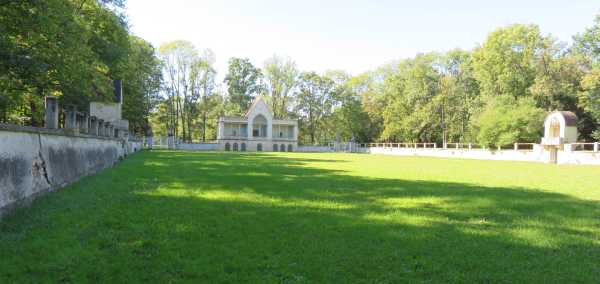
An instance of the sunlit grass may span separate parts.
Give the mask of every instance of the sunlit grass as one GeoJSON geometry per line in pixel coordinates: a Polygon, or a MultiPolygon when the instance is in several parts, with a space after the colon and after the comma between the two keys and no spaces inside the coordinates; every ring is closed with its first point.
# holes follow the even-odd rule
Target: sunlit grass
{"type": "Polygon", "coordinates": [[[252,282],[321,283],[374,282],[391,283],[406,282],[531,283],[600,282],[600,168],[509,162],[440,159],[352,154],[248,153],[205,153],[156,151],[136,154],[112,169],[39,199],[29,208],[19,210],[0,223],[0,283],[27,282],[252,282]]]}

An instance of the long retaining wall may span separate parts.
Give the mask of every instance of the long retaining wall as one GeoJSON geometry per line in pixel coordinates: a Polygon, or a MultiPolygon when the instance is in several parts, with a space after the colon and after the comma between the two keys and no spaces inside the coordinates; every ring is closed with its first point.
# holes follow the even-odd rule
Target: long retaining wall
{"type": "Polygon", "coordinates": [[[298,145],[297,150],[297,152],[332,152],[331,148],[328,146],[322,146],[304,145],[298,145]]]}
{"type": "Polygon", "coordinates": [[[196,151],[215,151],[219,149],[219,144],[215,143],[179,143],[181,144],[176,144],[175,148],[179,150],[196,151]]]}
{"type": "Polygon", "coordinates": [[[111,138],[81,135],[69,135],[64,130],[27,127],[0,124],[0,217],[17,206],[24,205],[43,193],[61,188],[82,178],[114,165],[121,158],[141,149],[141,143],[111,138]]]}
{"type": "MultiPolygon", "coordinates": [[[[493,150],[468,147],[459,147],[457,143],[453,145],[457,147],[438,148],[434,143],[388,143],[356,144],[352,145],[345,143],[338,145],[333,144],[330,146],[298,146],[298,152],[348,152],[408,156],[474,159],[487,160],[524,161],[550,163],[551,159],[550,152],[544,149],[542,145],[529,143],[515,144],[513,149],[509,149],[493,150]],[[519,149],[523,146],[528,146],[530,149],[519,149]]],[[[565,144],[563,149],[557,151],[556,160],[556,164],[587,165],[600,165],[600,148],[598,143],[575,143],[571,144],[565,144]],[[586,146],[587,150],[583,150],[581,146],[586,146]]]]}
{"type": "Polygon", "coordinates": [[[367,151],[368,153],[377,154],[384,154],[406,156],[420,156],[431,157],[454,158],[474,159],[491,160],[531,161],[543,162],[543,156],[539,151],[521,150],[500,150],[494,151],[479,149],[446,149],[400,148],[370,147],[367,151]]]}
{"type": "MultiPolygon", "coordinates": [[[[420,148],[406,148],[384,147],[369,147],[367,148],[361,148],[361,152],[376,154],[380,154],[406,156],[415,156],[470,159],[493,160],[519,161],[542,162],[550,162],[549,152],[543,151],[541,147],[536,147],[532,150],[498,150],[494,151],[485,149],[464,149],[420,148]]],[[[563,164],[600,165],[600,153],[591,151],[558,151],[557,156],[557,164],[563,164]]]]}

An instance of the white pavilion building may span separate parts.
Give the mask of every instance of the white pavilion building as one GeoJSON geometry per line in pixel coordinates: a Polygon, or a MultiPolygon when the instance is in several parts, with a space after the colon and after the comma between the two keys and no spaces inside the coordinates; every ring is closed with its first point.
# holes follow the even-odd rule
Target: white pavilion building
{"type": "Polygon", "coordinates": [[[298,124],[297,120],[283,119],[275,119],[270,111],[263,97],[259,96],[254,101],[251,106],[243,117],[219,117],[217,139],[219,149],[226,151],[260,151],[291,152],[297,150],[298,124]]]}

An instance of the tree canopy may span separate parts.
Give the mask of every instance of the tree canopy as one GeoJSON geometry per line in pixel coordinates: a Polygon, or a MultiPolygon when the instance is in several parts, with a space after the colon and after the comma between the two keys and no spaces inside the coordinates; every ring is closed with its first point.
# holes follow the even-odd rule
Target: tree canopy
{"type": "Polygon", "coordinates": [[[108,100],[112,98],[113,88],[112,79],[123,79],[131,82],[125,84],[131,103],[138,101],[145,103],[137,106],[130,104],[125,109],[124,115],[132,120],[137,128],[142,124],[150,107],[150,97],[157,93],[160,82],[160,74],[156,72],[156,67],[161,63],[156,60],[152,46],[140,38],[130,35],[125,16],[119,11],[123,6],[123,1],[101,1],[51,0],[43,1],[28,0],[24,1],[2,1],[0,8],[0,122],[6,122],[38,126],[42,126],[44,97],[50,95],[58,96],[62,104],[74,104],[85,110],[90,100],[108,100]]]}
{"type": "Polygon", "coordinates": [[[178,40],[162,44],[158,50],[129,31],[122,0],[27,0],[23,1],[2,1],[0,8],[0,122],[39,126],[43,121],[44,96],[58,96],[62,104],[73,104],[85,108],[90,100],[110,100],[113,90],[112,79],[123,79],[125,95],[123,114],[135,132],[141,134],[152,131],[157,135],[174,134],[178,139],[207,141],[216,138],[216,121],[221,115],[242,115],[256,96],[263,95],[276,118],[288,117],[300,120],[300,143],[317,144],[339,140],[365,142],[381,141],[400,142],[476,143],[487,146],[500,146],[515,142],[535,142],[539,139],[543,115],[555,110],[573,111],[580,119],[578,126],[581,142],[600,138],[600,14],[588,28],[574,36],[572,44],[561,42],[551,35],[544,35],[536,24],[516,24],[498,28],[490,33],[484,41],[473,49],[423,53],[387,64],[369,72],[351,75],[341,70],[320,73],[300,69],[292,58],[275,55],[267,59],[260,68],[245,57],[230,58],[221,82],[214,66],[216,55],[209,49],[199,49],[189,41],[178,40]]]}

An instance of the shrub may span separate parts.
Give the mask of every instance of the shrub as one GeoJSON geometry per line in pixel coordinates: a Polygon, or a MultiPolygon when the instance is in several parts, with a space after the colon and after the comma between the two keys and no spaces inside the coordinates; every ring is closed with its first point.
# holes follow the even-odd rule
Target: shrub
{"type": "Polygon", "coordinates": [[[543,130],[543,120],[545,115],[545,111],[537,107],[534,100],[530,98],[525,98],[515,99],[511,97],[501,96],[491,101],[484,109],[474,123],[474,128],[477,132],[477,137],[478,143],[487,147],[508,145],[517,142],[534,142],[540,138],[543,130]]]}

